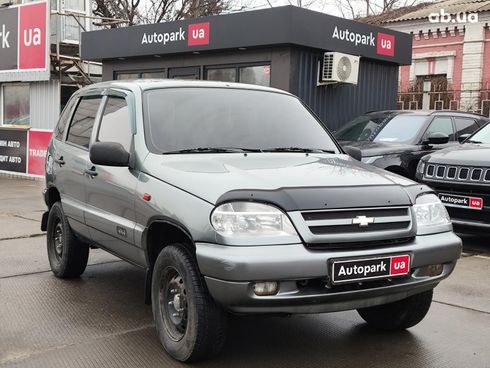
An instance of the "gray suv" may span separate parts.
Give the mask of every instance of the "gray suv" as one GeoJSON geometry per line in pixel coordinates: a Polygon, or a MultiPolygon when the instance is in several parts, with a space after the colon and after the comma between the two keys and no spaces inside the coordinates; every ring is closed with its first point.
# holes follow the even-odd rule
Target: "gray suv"
{"type": "Polygon", "coordinates": [[[96,83],[75,93],[61,115],[47,153],[45,201],[49,209],[43,216],[41,228],[47,231],[47,249],[52,272],[59,278],[77,277],[85,271],[90,246],[101,248],[146,270],[145,296],[152,309],[160,340],[169,354],[179,361],[197,361],[217,354],[225,343],[227,314],[274,314],[319,313],[356,309],[367,323],[383,330],[397,330],[412,327],[423,319],[431,305],[433,288],[453,271],[461,250],[461,241],[454,233],[446,210],[432,190],[428,187],[352,159],[301,101],[285,92],[269,88],[227,83],[165,80],[141,81],[96,83]]]}

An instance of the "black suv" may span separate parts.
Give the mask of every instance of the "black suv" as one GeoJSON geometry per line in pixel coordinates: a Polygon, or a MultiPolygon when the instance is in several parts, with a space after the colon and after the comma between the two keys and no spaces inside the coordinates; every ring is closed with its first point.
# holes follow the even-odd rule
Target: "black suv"
{"type": "Polygon", "coordinates": [[[392,110],[388,111],[371,112],[356,118],[336,132],[335,136],[343,146],[350,146],[358,148],[362,151],[362,161],[409,178],[414,179],[417,165],[421,157],[438,150],[456,145],[487,123],[489,119],[476,114],[453,111],[392,110]]]}
{"type": "Polygon", "coordinates": [[[417,178],[434,188],[438,193],[440,199],[445,204],[452,219],[453,225],[460,230],[490,230],[490,123],[471,136],[461,145],[456,148],[443,150],[425,157],[421,160],[417,169],[417,178]]]}

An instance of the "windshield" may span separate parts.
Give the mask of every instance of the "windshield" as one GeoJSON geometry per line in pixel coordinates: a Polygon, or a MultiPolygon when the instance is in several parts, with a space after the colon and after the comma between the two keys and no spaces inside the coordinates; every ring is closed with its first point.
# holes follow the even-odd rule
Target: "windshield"
{"type": "Polygon", "coordinates": [[[339,130],[335,134],[336,138],[343,141],[369,141],[391,143],[409,143],[413,141],[423,127],[426,120],[426,116],[406,115],[402,114],[392,117],[392,115],[366,116],[362,116],[355,119],[339,130]]]}
{"type": "Polygon", "coordinates": [[[297,98],[285,94],[254,90],[219,88],[166,88],[147,91],[144,95],[145,128],[145,137],[150,150],[155,153],[167,153],[188,150],[192,152],[214,152],[206,148],[222,148],[217,152],[226,152],[223,148],[253,150],[260,150],[291,147],[293,152],[301,148],[339,152],[335,143],[321,124],[303,105],[297,98]]]}
{"type": "Polygon", "coordinates": [[[485,144],[490,144],[490,123],[477,132],[466,141],[468,142],[478,143],[485,144]]]}

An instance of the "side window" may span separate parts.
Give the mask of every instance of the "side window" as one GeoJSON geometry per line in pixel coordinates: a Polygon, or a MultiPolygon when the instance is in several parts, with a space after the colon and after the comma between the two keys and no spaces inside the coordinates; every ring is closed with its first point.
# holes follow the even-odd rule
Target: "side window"
{"type": "Polygon", "coordinates": [[[90,138],[97,113],[101,100],[101,96],[89,96],[81,98],[72,119],[68,133],[67,141],[82,147],[89,148],[90,138]]]}
{"type": "Polygon", "coordinates": [[[103,116],[101,121],[97,138],[97,141],[106,142],[117,142],[122,144],[125,149],[129,152],[132,137],[130,116],[128,106],[126,100],[121,97],[117,97],[109,96],[107,100],[104,110],[103,116]]]}
{"type": "Polygon", "coordinates": [[[425,134],[424,138],[428,138],[432,133],[444,133],[448,135],[450,141],[454,141],[455,137],[453,124],[451,117],[435,117],[431,123],[425,134]]]}
{"type": "Polygon", "coordinates": [[[458,137],[465,134],[470,134],[474,132],[478,129],[478,125],[474,119],[468,118],[455,117],[454,119],[455,121],[456,129],[458,137]]]}
{"type": "Polygon", "coordinates": [[[62,112],[59,119],[58,123],[55,128],[54,133],[56,139],[61,140],[63,139],[64,133],[72,113],[73,108],[77,102],[79,98],[72,98],[65,107],[62,112]]]}

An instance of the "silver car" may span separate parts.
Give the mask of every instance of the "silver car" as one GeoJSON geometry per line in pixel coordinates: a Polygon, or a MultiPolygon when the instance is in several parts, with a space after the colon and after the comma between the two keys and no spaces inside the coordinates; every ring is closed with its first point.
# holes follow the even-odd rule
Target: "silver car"
{"type": "MultiPolygon", "coordinates": [[[[356,309],[368,324],[384,330],[406,329],[421,321],[431,305],[433,288],[452,272],[461,252],[461,241],[454,233],[446,210],[431,188],[362,163],[346,154],[329,132],[301,101],[291,94],[275,89],[229,83],[165,80],[145,81],[110,81],[89,86],[76,92],[63,111],[50,143],[47,156],[45,201],[48,207],[40,226],[47,231],[47,250],[53,274],[61,278],[78,277],[85,271],[90,246],[99,247],[146,270],[145,300],[151,304],[160,340],[167,352],[177,360],[189,362],[211,357],[220,351],[225,341],[227,314],[274,314],[319,313],[356,309]]],[[[354,157],[360,152],[351,150],[354,157]]]]}

